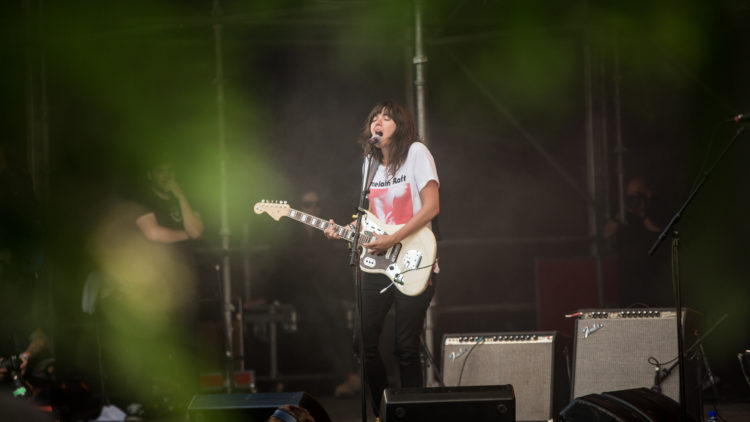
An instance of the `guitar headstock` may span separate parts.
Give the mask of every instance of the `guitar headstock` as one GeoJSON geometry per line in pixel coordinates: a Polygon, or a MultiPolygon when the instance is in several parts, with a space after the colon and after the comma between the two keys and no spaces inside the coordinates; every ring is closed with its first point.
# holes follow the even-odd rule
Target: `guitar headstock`
{"type": "Polygon", "coordinates": [[[272,218],[277,221],[282,217],[290,215],[291,208],[286,201],[271,201],[263,200],[263,201],[256,203],[253,208],[256,214],[266,213],[272,218]]]}

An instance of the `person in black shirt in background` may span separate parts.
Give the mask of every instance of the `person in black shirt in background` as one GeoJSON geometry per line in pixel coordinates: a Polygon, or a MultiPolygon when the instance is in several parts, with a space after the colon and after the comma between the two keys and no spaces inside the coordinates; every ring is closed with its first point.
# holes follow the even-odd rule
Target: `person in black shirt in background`
{"type": "Polygon", "coordinates": [[[649,183],[644,177],[637,176],[629,179],[626,190],[624,219],[619,216],[608,221],[604,228],[604,239],[609,241],[619,259],[620,293],[620,304],[624,307],[636,305],[655,307],[670,306],[669,279],[659,279],[665,264],[661,254],[653,256],[648,255],[649,249],[661,231],[660,218],[656,216],[653,204],[653,193],[649,183]]]}
{"type": "Polygon", "coordinates": [[[203,224],[199,214],[193,210],[186,196],[177,182],[174,169],[171,163],[164,161],[153,166],[148,172],[148,178],[151,183],[150,190],[146,193],[143,204],[147,212],[136,219],[136,223],[147,238],[157,243],[183,245],[187,240],[201,238],[203,231],[203,224]]]}

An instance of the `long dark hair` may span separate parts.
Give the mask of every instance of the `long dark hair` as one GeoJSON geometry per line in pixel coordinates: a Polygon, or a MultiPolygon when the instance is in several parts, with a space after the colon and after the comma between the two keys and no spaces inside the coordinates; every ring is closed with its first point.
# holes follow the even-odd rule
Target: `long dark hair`
{"type": "MultiPolygon", "coordinates": [[[[410,111],[401,105],[391,100],[383,100],[373,107],[364,123],[363,128],[358,140],[365,154],[369,152],[370,148],[368,141],[372,135],[370,131],[370,125],[374,117],[382,112],[391,117],[396,125],[396,129],[391,139],[392,141],[390,162],[388,164],[387,173],[392,176],[405,161],[411,144],[419,140],[413,115],[410,111]]],[[[383,159],[382,151],[378,148],[372,148],[372,152],[375,158],[382,163],[383,159]]]]}

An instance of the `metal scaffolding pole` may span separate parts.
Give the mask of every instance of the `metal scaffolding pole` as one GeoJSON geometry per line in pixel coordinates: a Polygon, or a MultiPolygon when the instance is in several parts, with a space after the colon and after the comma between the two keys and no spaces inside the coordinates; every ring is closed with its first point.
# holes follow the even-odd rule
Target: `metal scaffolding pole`
{"type": "MultiPolygon", "coordinates": [[[[416,119],[418,134],[425,144],[429,144],[429,139],[427,135],[426,112],[425,102],[426,84],[425,74],[427,59],[424,49],[422,17],[422,0],[414,0],[414,30],[415,54],[412,61],[414,66],[415,78],[414,83],[415,91],[416,119]]],[[[426,359],[435,356],[433,344],[433,333],[435,325],[435,308],[437,305],[437,299],[434,294],[427,312],[425,320],[424,343],[428,355],[426,359]]],[[[429,387],[436,385],[433,367],[425,371],[425,385],[429,387]]],[[[428,363],[428,365],[435,365],[435,362],[428,363]]]]}
{"type": "MultiPolygon", "coordinates": [[[[584,46],[584,88],[586,121],[585,126],[586,182],[587,193],[591,200],[587,209],[588,223],[588,232],[589,236],[596,236],[597,230],[596,205],[595,199],[596,191],[596,170],[594,124],[592,73],[592,54],[590,45],[584,46]]],[[[595,241],[591,243],[590,252],[592,256],[597,256],[598,252],[595,241]]]]}
{"type": "Polygon", "coordinates": [[[613,51],[613,73],[615,118],[616,142],[615,152],[617,155],[617,175],[618,197],[618,211],[621,223],[627,223],[625,209],[625,193],[624,156],[625,150],[622,137],[621,115],[620,92],[621,77],[620,73],[619,56],[619,43],[616,41],[613,51]]]}
{"type": "MultiPolygon", "coordinates": [[[[44,27],[40,24],[44,15],[44,2],[40,0],[23,0],[23,9],[27,22],[25,30],[25,38],[28,43],[25,49],[25,88],[26,110],[26,136],[27,162],[35,199],[38,207],[38,224],[44,227],[47,214],[42,212],[48,202],[50,189],[49,132],[49,108],[46,71],[46,59],[42,41],[44,27]]],[[[55,328],[54,310],[56,305],[53,289],[53,279],[50,275],[50,266],[45,262],[46,258],[43,253],[39,268],[34,271],[37,283],[44,288],[47,311],[45,323],[51,334],[55,328]]],[[[55,354],[55,340],[52,336],[49,346],[50,352],[55,354]]]]}
{"type": "Polygon", "coordinates": [[[225,332],[225,387],[227,392],[232,393],[234,376],[233,377],[234,366],[232,324],[233,305],[232,301],[229,241],[230,241],[230,230],[228,220],[227,165],[227,157],[225,133],[224,94],[222,37],[221,8],[219,0],[214,0],[213,7],[213,25],[216,71],[216,81],[217,132],[219,144],[219,172],[220,194],[220,232],[222,251],[222,279],[223,301],[223,316],[225,332]]]}
{"type": "Polygon", "coordinates": [[[418,135],[422,138],[425,143],[429,142],[427,134],[426,120],[425,99],[426,86],[425,71],[427,58],[424,52],[424,47],[422,27],[422,0],[414,0],[415,14],[415,54],[413,61],[415,73],[415,77],[416,115],[418,135]]]}
{"type": "Polygon", "coordinates": [[[24,3],[25,13],[29,20],[25,39],[34,41],[26,49],[26,100],[27,122],[27,146],[29,154],[29,168],[35,193],[40,200],[46,201],[49,191],[49,137],[48,110],[45,57],[41,47],[41,27],[39,23],[44,12],[43,1],[33,2],[26,0],[24,3]]]}
{"type": "Polygon", "coordinates": [[[591,28],[588,24],[585,31],[583,54],[585,117],[585,139],[587,191],[592,200],[587,207],[588,234],[591,239],[589,252],[596,262],[597,294],[597,302],[599,307],[603,307],[605,303],[605,289],[603,265],[599,235],[599,207],[601,207],[601,198],[607,198],[606,167],[607,133],[608,127],[607,123],[606,80],[605,58],[600,54],[593,53],[591,28]],[[594,89],[596,76],[599,77],[601,92],[598,93],[600,98],[600,108],[597,116],[594,103],[594,89]],[[599,74],[595,75],[595,60],[599,60],[599,74]],[[595,126],[595,122],[598,116],[599,120],[598,137],[595,126]]]}

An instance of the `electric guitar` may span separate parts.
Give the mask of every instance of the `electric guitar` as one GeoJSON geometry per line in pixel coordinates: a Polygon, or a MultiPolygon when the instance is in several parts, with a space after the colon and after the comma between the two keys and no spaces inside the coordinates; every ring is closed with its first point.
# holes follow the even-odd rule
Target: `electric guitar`
{"type": "MultiPolygon", "coordinates": [[[[378,273],[386,275],[397,289],[406,295],[413,296],[419,295],[426,289],[436,258],[436,240],[430,228],[426,226],[408,236],[393,246],[383,255],[372,254],[360,244],[369,243],[380,235],[396,232],[403,225],[388,225],[381,222],[369,211],[364,212],[359,240],[360,256],[359,265],[362,270],[369,273],[378,273]]],[[[354,229],[329,223],[322,219],[291,208],[286,201],[263,201],[255,204],[254,209],[256,214],[266,213],[277,222],[282,217],[288,217],[298,221],[322,231],[332,225],[336,232],[342,239],[352,242],[355,235],[354,229]]]]}

